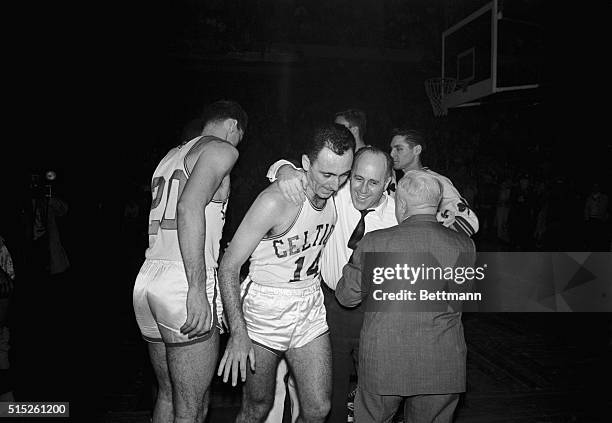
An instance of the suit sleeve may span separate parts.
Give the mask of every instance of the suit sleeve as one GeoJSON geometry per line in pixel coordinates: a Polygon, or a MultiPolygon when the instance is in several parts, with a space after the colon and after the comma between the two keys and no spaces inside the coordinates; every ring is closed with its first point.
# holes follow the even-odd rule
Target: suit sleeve
{"type": "Polygon", "coordinates": [[[348,263],[343,267],[342,276],[337,285],[335,293],[336,297],[341,304],[347,307],[354,307],[360,304],[367,293],[368,286],[362,286],[363,262],[363,253],[364,247],[367,242],[367,234],[359,243],[357,248],[351,256],[348,263]]]}
{"type": "MultiPolygon", "coordinates": [[[[457,273],[455,279],[447,281],[446,287],[446,291],[452,293],[473,293],[475,288],[474,278],[474,274],[467,275],[468,269],[473,269],[476,262],[476,249],[473,240],[466,238],[463,242],[463,247],[455,265],[456,271],[463,269],[461,274],[457,273]]],[[[463,301],[458,300],[453,302],[452,300],[448,302],[452,312],[459,312],[463,311],[463,301]]]]}

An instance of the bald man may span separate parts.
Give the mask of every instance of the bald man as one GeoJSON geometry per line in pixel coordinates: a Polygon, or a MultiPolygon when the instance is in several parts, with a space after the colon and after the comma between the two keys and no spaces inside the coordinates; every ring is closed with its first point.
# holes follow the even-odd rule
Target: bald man
{"type": "MultiPolygon", "coordinates": [[[[437,221],[436,216],[444,187],[436,176],[424,170],[411,170],[399,181],[395,201],[395,212],[399,225],[367,233],[362,239],[349,262],[343,269],[343,275],[336,288],[336,297],[343,306],[352,307],[364,302],[365,308],[359,348],[359,386],[355,401],[355,421],[362,423],[390,421],[405,397],[404,419],[414,423],[451,422],[461,392],[465,392],[466,366],[466,349],[460,313],[448,307],[441,311],[412,311],[408,309],[398,313],[385,312],[384,307],[396,307],[397,301],[377,305],[376,312],[369,308],[376,296],[371,294],[382,285],[372,285],[372,278],[362,278],[366,252],[401,253],[408,266],[421,267],[424,254],[432,257],[432,263],[443,268],[473,266],[476,258],[474,242],[465,234],[445,227],[437,221]]],[[[411,289],[410,281],[403,280],[404,288],[411,289]]]]}

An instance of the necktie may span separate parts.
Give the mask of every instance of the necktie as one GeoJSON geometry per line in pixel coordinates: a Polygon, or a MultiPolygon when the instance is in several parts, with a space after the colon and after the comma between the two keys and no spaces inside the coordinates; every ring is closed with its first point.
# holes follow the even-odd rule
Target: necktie
{"type": "Polygon", "coordinates": [[[365,210],[360,210],[361,215],[360,219],[355,228],[349,239],[348,243],[348,247],[353,250],[357,248],[357,243],[361,240],[364,235],[365,229],[365,216],[370,212],[375,210],[373,209],[369,209],[365,210]]]}

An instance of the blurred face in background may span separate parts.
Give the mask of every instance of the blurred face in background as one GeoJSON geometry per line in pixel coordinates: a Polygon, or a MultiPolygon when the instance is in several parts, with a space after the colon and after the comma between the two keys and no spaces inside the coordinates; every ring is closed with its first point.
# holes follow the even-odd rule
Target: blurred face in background
{"type": "Polygon", "coordinates": [[[334,122],[341,125],[345,126],[353,135],[356,141],[359,139],[359,128],[356,126],[351,126],[350,122],[344,117],[342,116],[337,116],[334,122]]]}

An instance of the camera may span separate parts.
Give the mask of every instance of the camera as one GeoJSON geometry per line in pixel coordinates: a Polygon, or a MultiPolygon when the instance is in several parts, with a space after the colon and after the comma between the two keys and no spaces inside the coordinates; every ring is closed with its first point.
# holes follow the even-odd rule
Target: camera
{"type": "Polygon", "coordinates": [[[45,185],[45,193],[46,197],[50,198],[52,195],[52,189],[53,181],[55,181],[56,177],[57,177],[56,172],[52,170],[48,170],[45,174],[45,179],[47,182],[45,185]]]}
{"type": "Polygon", "coordinates": [[[44,175],[44,182],[42,179],[40,174],[31,174],[30,189],[33,197],[36,198],[46,197],[48,198],[52,197],[53,193],[53,184],[57,177],[56,171],[51,170],[47,170],[44,175]]]}

